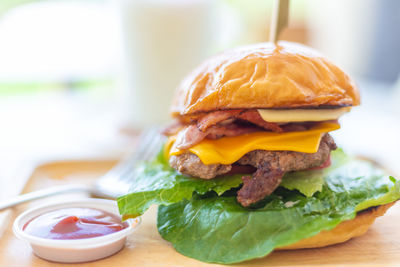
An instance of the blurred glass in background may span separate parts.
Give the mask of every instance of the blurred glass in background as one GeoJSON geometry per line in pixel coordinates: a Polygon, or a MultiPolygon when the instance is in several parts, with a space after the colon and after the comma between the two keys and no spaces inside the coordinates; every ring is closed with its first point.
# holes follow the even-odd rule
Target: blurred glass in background
{"type": "Polygon", "coordinates": [[[121,22],[123,45],[123,51],[122,55],[123,61],[121,72],[122,76],[121,82],[124,113],[134,126],[141,127],[149,126],[155,123],[165,122],[169,119],[168,110],[174,94],[174,89],[182,78],[205,58],[212,53],[216,43],[216,37],[218,33],[218,23],[217,2],[213,0],[132,0],[119,0],[115,1],[121,22]]]}
{"type": "MultiPolygon", "coordinates": [[[[72,154],[78,150],[88,150],[92,143],[108,152],[110,146],[115,146],[115,142],[105,145],[110,140],[117,140],[116,135],[145,127],[151,124],[166,123],[173,91],[183,77],[208,56],[239,45],[266,41],[273,0],[115,0],[0,0],[0,120],[5,129],[0,135],[0,145],[8,147],[10,151],[24,143],[34,151],[69,149],[72,154]]],[[[400,66],[400,0],[292,0],[290,4],[290,17],[289,26],[282,34],[280,39],[308,44],[318,49],[332,61],[343,68],[356,79],[362,90],[363,106],[344,119],[345,127],[338,136],[339,141],[357,152],[379,157],[391,147],[400,147],[400,143],[394,136],[399,130],[400,122],[394,114],[400,114],[400,84],[399,80],[400,66]],[[384,130],[391,138],[379,138],[384,130]],[[358,135],[358,141],[354,142],[354,135],[358,135]]],[[[399,156],[387,156],[393,163],[398,160],[399,156]]]]}

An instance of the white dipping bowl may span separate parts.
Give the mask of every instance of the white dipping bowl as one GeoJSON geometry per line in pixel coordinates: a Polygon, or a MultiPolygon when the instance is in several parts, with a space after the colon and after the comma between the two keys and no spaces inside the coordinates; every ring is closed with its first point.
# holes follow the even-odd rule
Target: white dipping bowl
{"type": "Polygon", "coordinates": [[[56,240],[37,237],[27,233],[23,229],[25,224],[34,218],[47,212],[59,209],[76,207],[77,208],[93,208],[109,212],[119,216],[118,209],[116,201],[103,199],[87,198],[76,200],[52,203],[28,210],[19,215],[14,222],[13,227],[13,232],[18,238],[29,242],[35,254],[39,257],[50,261],[68,263],[73,263],[93,261],[107,257],[116,253],[124,247],[127,236],[133,232],[141,222],[140,218],[131,219],[127,220],[128,227],[117,232],[98,237],[70,240],[56,240]]]}

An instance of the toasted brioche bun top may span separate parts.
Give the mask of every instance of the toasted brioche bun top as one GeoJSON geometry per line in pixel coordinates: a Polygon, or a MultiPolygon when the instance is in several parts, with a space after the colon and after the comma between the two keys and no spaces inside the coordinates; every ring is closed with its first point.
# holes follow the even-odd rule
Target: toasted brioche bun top
{"type": "Polygon", "coordinates": [[[228,109],[279,108],[314,108],[352,106],[359,105],[360,101],[359,93],[353,81],[340,69],[321,56],[318,52],[300,44],[287,42],[280,42],[276,45],[272,43],[263,43],[237,48],[208,59],[183,80],[178,88],[172,108],[172,115],[176,117],[203,112],[228,109]]]}

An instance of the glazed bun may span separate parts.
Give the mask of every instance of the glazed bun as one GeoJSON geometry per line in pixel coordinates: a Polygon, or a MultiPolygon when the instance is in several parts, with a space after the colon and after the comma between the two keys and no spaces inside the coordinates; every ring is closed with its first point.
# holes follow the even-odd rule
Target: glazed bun
{"type": "Polygon", "coordinates": [[[277,46],[272,43],[263,43],[241,47],[223,53],[207,60],[184,79],[178,88],[172,108],[172,116],[180,116],[224,109],[234,109],[271,108],[275,109],[288,108],[314,108],[352,106],[359,105],[360,101],[359,93],[353,81],[340,69],[321,56],[318,52],[300,44],[287,42],[279,42],[277,46]]]}
{"type": "Polygon", "coordinates": [[[288,250],[306,248],[314,248],[323,247],[344,242],[354,237],[360,236],[364,234],[372,224],[378,216],[383,216],[385,213],[395,202],[371,208],[367,210],[359,212],[355,218],[351,220],[345,221],[341,223],[331,230],[327,231],[323,231],[316,235],[309,238],[304,239],[298,242],[288,246],[278,248],[277,250],[288,250]]]}

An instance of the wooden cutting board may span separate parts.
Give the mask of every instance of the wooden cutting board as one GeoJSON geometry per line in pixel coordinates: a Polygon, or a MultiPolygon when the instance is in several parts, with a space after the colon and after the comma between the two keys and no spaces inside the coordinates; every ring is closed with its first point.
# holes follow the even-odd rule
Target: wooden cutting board
{"type": "MultiPolygon", "coordinates": [[[[17,215],[26,209],[57,199],[69,199],[82,196],[82,194],[64,194],[50,199],[40,200],[12,209],[10,222],[0,241],[0,266],[20,267],[31,266],[51,267],[56,266],[114,266],[118,267],[133,266],[221,266],[203,263],[181,255],[174,250],[172,246],[161,238],[156,229],[156,207],[152,207],[142,218],[142,225],[130,236],[124,249],[115,255],[105,259],[89,263],[75,264],[66,264],[52,263],[41,259],[32,254],[30,246],[26,243],[15,238],[11,229],[12,222],[17,215]]],[[[400,205],[398,204],[389,210],[385,216],[378,219],[368,232],[363,236],[342,244],[318,249],[306,249],[294,251],[283,251],[275,252],[264,258],[234,265],[235,266],[400,266],[400,230],[398,226],[400,219],[400,205]]],[[[25,187],[24,192],[35,190],[49,186],[70,183],[81,183],[90,184],[114,165],[115,161],[67,161],[65,162],[55,162],[39,166],[33,173],[25,187]]]]}

